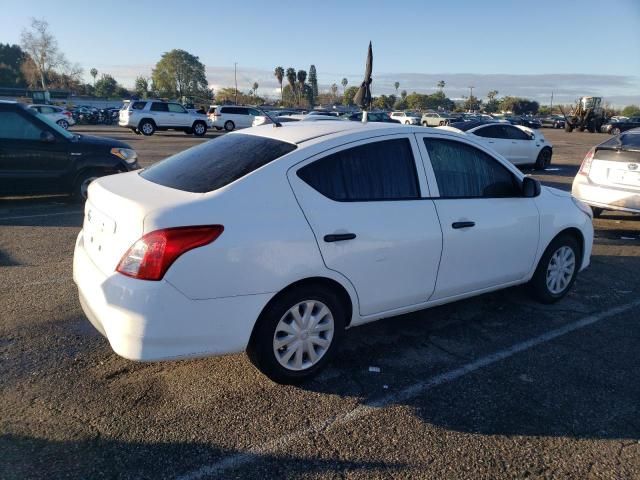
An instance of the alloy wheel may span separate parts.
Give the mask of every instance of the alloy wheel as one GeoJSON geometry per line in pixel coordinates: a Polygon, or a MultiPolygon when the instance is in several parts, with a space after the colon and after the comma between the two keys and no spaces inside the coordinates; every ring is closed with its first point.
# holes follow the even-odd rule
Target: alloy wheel
{"type": "Polygon", "coordinates": [[[569,285],[573,276],[576,266],[576,258],[573,249],[565,245],[556,250],[549,261],[546,274],[546,284],[549,291],[555,295],[561,294],[569,285]]]}

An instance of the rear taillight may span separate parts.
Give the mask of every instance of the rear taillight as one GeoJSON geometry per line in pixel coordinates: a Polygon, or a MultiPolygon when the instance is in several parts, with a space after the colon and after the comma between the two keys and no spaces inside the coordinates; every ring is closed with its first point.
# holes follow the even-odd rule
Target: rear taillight
{"type": "Polygon", "coordinates": [[[124,255],[117,266],[116,271],[124,275],[137,279],[157,281],[162,279],[167,270],[178,257],[190,250],[210,244],[218,238],[224,230],[223,225],[211,225],[207,226],[199,226],[181,227],[158,230],[146,234],[133,245],[124,255]]]}
{"type": "Polygon", "coordinates": [[[589,175],[590,170],[594,155],[595,155],[595,147],[591,149],[590,149],[588,153],[586,155],[581,165],[579,172],[579,174],[584,175],[589,175]]]}
{"type": "Polygon", "coordinates": [[[71,116],[72,118],[72,113],[68,111],[64,111],[63,113],[65,113],[63,114],[70,118],[71,116]]]}

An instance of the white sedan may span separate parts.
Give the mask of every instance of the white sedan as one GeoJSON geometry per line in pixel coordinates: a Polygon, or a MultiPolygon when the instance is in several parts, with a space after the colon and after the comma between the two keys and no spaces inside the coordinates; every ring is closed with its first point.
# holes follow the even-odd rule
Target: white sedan
{"type": "Polygon", "coordinates": [[[246,350],[254,365],[276,382],[295,383],[312,376],[328,362],[346,328],[524,283],[540,302],[556,302],[569,291],[579,271],[589,266],[593,237],[591,210],[568,193],[542,186],[471,136],[442,130],[375,123],[327,121],[287,123],[278,128],[268,125],[225,135],[167,158],[143,171],[103,177],[90,184],[83,225],[75,246],[73,274],[83,309],[91,323],[107,337],[114,351],[127,359],[149,361],[224,354],[246,350]]]}
{"type": "Polygon", "coordinates": [[[73,126],[76,123],[71,113],[71,112],[60,107],[50,105],[38,104],[28,105],[28,108],[35,110],[41,114],[46,115],[53,121],[66,130],[69,126],[73,126]]]}
{"type": "Polygon", "coordinates": [[[473,135],[475,139],[503,156],[515,165],[533,165],[535,169],[542,170],[549,166],[551,162],[553,147],[546,139],[540,130],[534,130],[527,127],[495,122],[489,123],[482,121],[472,121],[468,122],[459,122],[450,126],[436,127],[443,129],[473,135]]]}

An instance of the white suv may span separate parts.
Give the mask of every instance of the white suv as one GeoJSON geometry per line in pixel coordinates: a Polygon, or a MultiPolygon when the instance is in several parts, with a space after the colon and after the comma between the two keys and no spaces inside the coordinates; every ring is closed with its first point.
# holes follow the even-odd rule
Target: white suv
{"type": "Polygon", "coordinates": [[[397,120],[401,123],[407,125],[419,125],[422,117],[418,114],[413,112],[396,111],[391,113],[390,117],[395,120],[397,120]]]}
{"type": "Polygon", "coordinates": [[[210,115],[213,121],[213,126],[220,131],[223,127],[227,131],[231,131],[238,128],[244,128],[251,127],[256,117],[264,115],[263,112],[256,108],[240,106],[217,106],[210,115]]]}
{"type": "Polygon", "coordinates": [[[119,125],[130,129],[136,133],[150,136],[157,130],[167,130],[171,129],[183,131],[188,134],[193,134],[197,136],[202,136],[206,134],[208,128],[212,126],[211,121],[204,115],[191,113],[178,103],[168,102],[157,100],[142,100],[129,102],[119,113],[119,125]]]}

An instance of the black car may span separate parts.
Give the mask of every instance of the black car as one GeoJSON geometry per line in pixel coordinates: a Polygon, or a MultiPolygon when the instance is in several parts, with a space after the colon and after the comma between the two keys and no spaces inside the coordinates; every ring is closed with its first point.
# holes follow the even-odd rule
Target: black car
{"type": "MultiPolygon", "coordinates": [[[[385,112],[368,112],[367,117],[367,121],[370,122],[396,123],[400,124],[400,121],[393,119],[385,112]]],[[[362,112],[358,112],[348,116],[347,118],[352,121],[362,121],[362,112]]]]}
{"type": "Polygon", "coordinates": [[[565,126],[565,120],[563,116],[559,115],[549,115],[539,119],[540,123],[541,123],[542,127],[554,128],[555,129],[563,129],[565,126]]]}
{"type": "Polygon", "coordinates": [[[541,122],[537,120],[532,118],[520,117],[508,117],[505,119],[513,125],[519,125],[534,129],[540,129],[542,126],[541,122]]]}
{"type": "Polygon", "coordinates": [[[16,102],[0,102],[0,196],[34,194],[70,194],[79,200],[86,198],[87,187],[92,180],[101,176],[138,169],[137,154],[128,144],[114,139],[75,134],[63,129],[45,116],[16,102]]]}
{"type": "Polygon", "coordinates": [[[640,127],[640,117],[632,117],[627,120],[619,121],[610,121],[605,124],[601,127],[601,132],[606,133],[613,135],[618,135],[622,132],[635,128],[640,127]]]}

